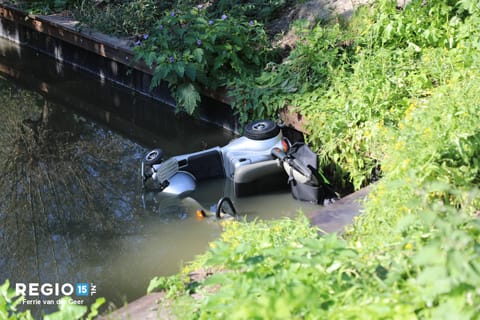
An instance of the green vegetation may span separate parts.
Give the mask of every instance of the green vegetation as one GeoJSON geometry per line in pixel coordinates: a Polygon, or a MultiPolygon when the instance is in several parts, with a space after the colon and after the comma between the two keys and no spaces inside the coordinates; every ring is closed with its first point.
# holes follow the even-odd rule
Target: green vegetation
{"type": "Polygon", "coordinates": [[[110,0],[106,1],[88,0],[75,0],[74,12],[75,16],[80,19],[83,23],[100,31],[110,34],[128,36],[146,33],[154,30],[157,25],[157,20],[164,16],[169,14],[172,10],[179,11],[187,11],[194,8],[202,8],[205,14],[214,20],[224,14],[237,19],[243,18],[243,21],[257,20],[262,23],[268,23],[280,15],[282,10],[287,7],[294,5],[298,1],[288,0],[276,0],[232,1],[228,0],[208,1],[174,0],[165,1],[151,0],[110,0]]]}
{"type": "Polygon", "coordinates": [[[131,36],[140,35],[148,32],[155,24],[165,10],[172,8],[174,1],[139,0],[131,1],[110,1],[100,2],[93,0],[79,0],[73,11],[75,15],[83,24],[108,34],[120,36],[131,36]]]}
{"type": "Polygon", "coordinates": [[[454,1],[413,1],[403,9],[396,8],[396,2],[383,0],[362,8],[348,21],[338,19],[328,24],[320,23],[311,31],[299,22],[294,24],[299,38],[294,49],[282,62],[277,51],[272,46],[265,27],[283,10],[292,5],[292,1],[215,1],[207,3],[182,0],[161,2],[150,0],[96,2],[92,0],[78,1],[74,11],[81,21],[107,33],[135,36],[137,59],[145,62],[154,72],[152,89],[164,81],[168,84],[180,110],[193,114],[201,99],[201,92],[227,87],[233,109],[242,123],[255,119],[267,117],[274,118],[287,105],[293,106],[306,117],[309,142],[320,156],[322,170],[343,189],[352,185],[357,189],[377,179],[380,173],[390,130],[397,130],[408,109],[420,99],[427,99],[460,72],[476,66],[474,57],[478,48],[478,2],[474,0],[454,1]]]}
{"type": "Polygon", "coordinates": [[[233,78],[248,74],[255,74],[266,63],[269,52],[269,43],[263,28],[253,20],[247,21],[223,14],[214,18],[209,15],[207,10],[200,6],[185,10],[172,10],[158,20],[154,32],[150,33],[147,40],[136,48],[137,58],[143,60],[149,67],[154,68],[154,74],[151,85],[152,88],[157,86],[163,81],[167,81],[178,106],[182,107],[191,115],[200,101],[200,90],[204,88],[216,90],[219,86],[224,86],[233,78]]]}
{"type": "Polygon", "coordinates": [[[18,311],[17,307],[22,301],[23,297],[17,297],[14,289],[10,288],[10,284],[8,280],[0,286],[0,319],[33,319],[30,311],[29,310],[22,312],[18,311]]]}
{"type": "Polygon", "coordinates": [[[357,188],[371,180],[372,171],[381,167],[382,179],[376,183],[365,205],[365,212],[341,235],[318,235],[302,215],[296,220],[227,224],[222,238],[212,244],[209,251],[175,277],[153,279],[150,288],[166,289],[181,318],[279,319],[478,319],[480,314],[480,196],[480,5],[478,1],[415,1],[400,11],[393,2],[382,1],[361,10],[348,23],[317,27],[306,34],[305,39],[283,64],[276,65],[255,79],[256,83],[238,87],[236,94],[247,99],[247,88],[257,90],[253,97],[263,103],[264,112],[273,112],[284,105],[285,99],[307,117],[310,143],[318,148],[323,164],[343,174],[344,183],[352,180],[357,188]],[[187,273],[200,269],[212,271],[212,276],[192,281],[187,273]]]}

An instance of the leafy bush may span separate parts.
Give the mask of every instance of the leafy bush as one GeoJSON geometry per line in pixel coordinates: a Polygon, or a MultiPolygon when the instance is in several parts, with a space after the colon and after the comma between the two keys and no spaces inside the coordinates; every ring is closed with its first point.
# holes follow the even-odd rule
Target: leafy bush
{"type": "MultiPolygon", "coordinates": [[[[100,31],[111,34],[129,36],[139,34],[146,32],[155,25],[156,20],[160,18],[165,10],[177,10],[181,8],[193,7],[203,2],[204,9],[213,17],[228,13],[229,16],[246,17],[247,21],[252,20],[267,23],[278,16],[281,11],[288,6],[294,5],[295,1],[287,0],[225,1],[221,0],[208,2],[204,1],[178,0],[161,1],[155,0],[109,0],[105,1],[89,0],[75,0],[76,4],[75,14],[83,23],[100,31]]],[[[65,2],[65,0],[56,0],[56,2],[65,2]]],[[[46,4],[49,1],[38,1],[46,4]]]]}
{"type": "MultiPolygon", "coordinates": [[[[328,88],[332,79],[332,73],[335,68],[344,68],[349,66],[348,57],[345,53],[343,48],[337,46],[338,39],[343,35],[339,25],[335,25],[330,28],[325,28],[319,25],[310,32],[306,33],[303,40],[298,42],[297,47],[283,63],[270,62],[258,77],[253,76],[238,78],[232,83],[229,95],[232,99],[232,106],[235,112],[239,114],[241,123],[251,120],[266,117],[275,118],[279,110],[288,105],[299,106],[299,110],[303,109],[307,103],[299,103],[299,97],[304,95],[308,96],[316,89],[320,90],[328,88]]],[[[305,32],[298,29],[297,32],[305,32]]]]}
{"type": "Polygon", "coordinates": [[[480,253],[475,249],[480,243],[480,222],[457,214],[455,208],[449,207],[446,214],[438,216],[434,211],[425,212],[422,219],[408,225],[402,232],[406,237],[397,241],[370,246],[368,240],[342,239],[333,234],[325,237],[319,236],[304,217],[293,220],[283,220],[272,223],[235,223],[227,225],[223,238],[213,243],[210,250],[203,259],[207,263],[203,266],[223,270],[196,284],[184,284],[183,291],[176,285],[176,308],[179,312],[178,316],[185,319],[253,319],[290,319],[294,318],[313,319],[363,319],[396,318],[404,319],[435,318],[445,315],[456,318],[472,318],[479,314],[480,293],[477,289],[480,284],[480,253]],[[193,292],[197,298],[190,297],[193,292]]]}
{"type": "Polygon", "coordinates": [[[19,312],[17,308],[24,298],[16,296],[15,291],[11,288],[8,279],[4,284],[0,285],[0,319],[33,319],[30,311],[19,312]]]}
{"type": "Polygon", "coordinates": [[[151,85],[152,88],[157,86],[163,81],[167,81],[179,108],[183,108],[192,115],[200,100],[200,92],[201,88],[215,89],[226,84],[232,78],[256,73],[265,63],[270,51],[266,35],[262,26],[254,21],[249,21],[241,17],[229,16],[225,14],[212,18],[201,4],[196,7],[183,10],[179,9],[166,12],[158,22],[145,41],[136,48],[137,58],[144,60],[147,65],[155,70],[151,85]]]}
{"type": "MultiPolygon", "coordinates": [[[[179,109],[192,114],[200,102],[200,92],[204,90],[213,90],[236,83],[236,79],[257,76],[272,56],[273,51],[262,24],[256,21],[269,22],[279,10],[294,3],[290,1],[269,1],[259,0],[251,2],[240,1],[236,2],[216,1],[212,2],[186,1],[181,0],[161,2],[154,0],[137,0],[121,2],[109,1],[100,5],[93,0],[82,0],[77,7],[76,15],[83,23],[106,33],[118,35],[135,36],[137,48],[135,48],[137,59],[145,61],[154,71],[151,88],[155,88],[162,82],[167,82],[179,109]]],[[[247,118],[240,112],[243,121],[247,118]]]]}
{"type": "Polygon", "coordinates": [[[383,239],[404,214],[420,214],[427,204],[436,203],[441,211],[442,206],[452,206],[470,214],[475,214],[480,209],[480,196],[477,191],[480,180],[480,72],[480,52],[469,49],[455,49],[446,53],[441,49],[441,55],[427,56],[423,57],[430,63],[434,61],[440,65],[449,66],[450,72],[442,72],[450,79],[440,86],[427,98],[421,97],[413,101],[405,113],[405,117],[398,125],[398,130],[390,130],[385,133],[388,144],[382,164],[385,176],[383,180],[373,192],[367,205],[368,213],[363,216],[356,232],[358,236],[371,234],[383,239]],[[468,68],[458,68],[459,64],[463,66],[467,62],[468,68]]]}

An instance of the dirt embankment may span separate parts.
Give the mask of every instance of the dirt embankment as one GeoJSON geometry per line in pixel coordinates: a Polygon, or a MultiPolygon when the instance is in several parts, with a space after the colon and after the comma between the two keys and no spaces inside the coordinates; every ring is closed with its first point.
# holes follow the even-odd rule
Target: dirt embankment
{"type": "MultiPolygon", "coordinates": [[[[356,7],[369,3],[375,0],[311,0],[301,4],[297,4],[292,7],[286,8],[279,18],[275,20],[267,26],[270,34],[277,35],[275,43],[278,46],[285,48],[293,48],[297,39],[297,35],[292,30],[291,26],[294,21],[300,19],[304,20],[311,25],[319,21],[323,21],[340,16],[347,17],[352,14],[356,7]]],[[[408,0],[397,0],[401,2],[408,0]]]]}

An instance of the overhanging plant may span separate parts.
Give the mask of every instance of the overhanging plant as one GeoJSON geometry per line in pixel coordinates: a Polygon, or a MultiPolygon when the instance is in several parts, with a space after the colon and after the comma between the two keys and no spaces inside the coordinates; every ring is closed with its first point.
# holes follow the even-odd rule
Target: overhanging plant
{"type": "Polygon", "coordinates": [[[243,17],[230,16],[226,13],[220,16],[211,17],[204,5],[198,5],[192,8],[178,9],[166,12],[149,34],[144,36],[144,42],[138,42],[135,50],[137,59],[142,60],[154,71],[150,88],[156,88],[163,80],[167,83],[177,104],[177,110],[183,110],[192,115],[201,100],[200,93],[203,88],[213,90],[226,85],[230,79],[248,74],[258,73],[265,64],[272,51],[262,25],[252,20],[248,21],[243,17]]]}

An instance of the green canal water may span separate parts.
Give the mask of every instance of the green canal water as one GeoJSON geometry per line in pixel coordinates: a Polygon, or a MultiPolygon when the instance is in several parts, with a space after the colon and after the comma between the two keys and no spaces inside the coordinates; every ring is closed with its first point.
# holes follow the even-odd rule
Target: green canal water
{"type": "MultiPolygon", "coordinates": [[[[196,151],[208,147],[225,144],[234,137],[225,131],[173,113],[166,107],[159,107],[158,103],[138,96],[46,57],[37,52],[0,39],[0,284],[8,278],[14,287],[16,283],[63,284],[87,283],[95,286],[96,294],[85,299],[87,303],[100,296],[106,297],[108,302],[119,306],[144,294],[151,278],[158,275],[169,275],[178,272],[182,264],[206,250],[209,242],[217,238],[222,230],[218,223],[197,219],[195,212],[199,205],[208,208],[224,195],[228,194],[229,182],[221,179],[201,183],[189,199],[167,198],[157,194],[144,194],[140,178],[140,161],[148,149],[159,146],[169,155],[196,151]]],[[[293,200],[288,191],[234,200],[238,211],[249,218],[268,219],[287,216],[296,216],[298,211],[310,212],[317,207],[293,200]]],[[[35,314],[53,311],[48,307],[40,306],[35,309],[35,314]]],[[[58,298],[39,295],[41,299],[58,298]]]]}

